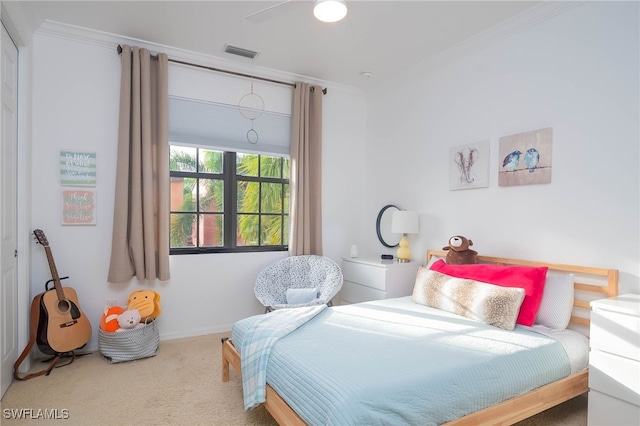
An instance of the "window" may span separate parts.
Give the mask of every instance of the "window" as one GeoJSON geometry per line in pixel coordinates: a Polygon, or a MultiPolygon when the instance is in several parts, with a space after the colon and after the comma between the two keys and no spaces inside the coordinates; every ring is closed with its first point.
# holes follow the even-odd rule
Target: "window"
{"type": "Polygon", "coordinates": [[[234,152],[184,146],[172,144],[170,152],[171,204],[171,221],[170,240],[171,254],[181,254],[223,252],[271,251],[287,249],[289,232],[289,158],[280,156],[234,152]]]}

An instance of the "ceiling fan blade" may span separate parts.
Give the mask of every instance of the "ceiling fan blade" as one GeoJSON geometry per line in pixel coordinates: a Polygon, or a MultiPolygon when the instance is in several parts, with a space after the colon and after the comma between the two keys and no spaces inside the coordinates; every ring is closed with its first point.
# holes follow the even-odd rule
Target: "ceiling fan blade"
{"type": "Polygon", "coordinates": [[[286,0],[281,2],[258,11],[248,15],[243,18],[254,23],[259,23],[272,18],[294,7],[307,2],[301,1],[290,0],[286,0]]]}

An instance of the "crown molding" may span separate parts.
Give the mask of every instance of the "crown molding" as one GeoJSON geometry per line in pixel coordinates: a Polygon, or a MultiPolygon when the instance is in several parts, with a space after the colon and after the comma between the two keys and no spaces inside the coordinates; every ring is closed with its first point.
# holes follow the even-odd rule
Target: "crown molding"
{"type": "Polygon", "coordinates": [[[441,52],[417,62],[416,64],[380,83],[379,87],[393,84],[418,75],[422,76],[450,64],[528,29],[575,8],[589,3],[589,0],[577,0],[559,1],[547,0],[459,43],[441,52]]]}
{"type": "MultiPolygon", "coordinates": [[[[297,75],[269,68],[257,66],[252,63],[245,64],[224,58],[173,47],[152,42],[53,21],[46,20],[36,29],[35,33],[115,50],[119,44],[128,44],[146,48],[155,53],[159,52],[166,53],[171,59],[252,75],[293,83],[297,81],[304,81],[324,86],[328,85],[346,92],[363,93],[362,89],[301,75],[297,75]]],[[[431,57],[421,60],[413,66],[370,87],[389,84],[403,76],[419,73],[423,74],[451,63],[556,16],[588,2],[580,0],[570,0],[568,1],[545,1],[450,48],[431,57]]],[[[28,28],[32,28],[27,15],[18,22],[28,28]]],[[[3,7],[15,2],[3,2],[3,7]]],[[[9,15],[15,15],[13,9],[9,15]]]]}
{"type": "Polygon", "coordinates": [[[451,48],[432,58],[433,62],[444,62],[448,63],[473,53],[510,37],[516,34],[535,26],[569,10],[573,9],[584,3],[582,0],[571,0],[569,1],[546,1],[502,22],[459,43],[451,48]]]}
{"type": "Polygon", "coordinates": [[[25,46],[31,43],[32,36],[38,25],[34,25],[32,15],[28,7],[27,2],[11,2],[3,1],[1,4],[0,16],[2,21],[13,40],[18,46],[25,46]]]}
{"type": "Polygon", "coordinates": [[[307,76],[293,74],[265,67],[261,67],[251,63],[245,64],[220,57],[209,55],[134,38],[49,20],[45,20],[36,31],[37,34],[69,40],[80,43],[92,45],[107,49],[112,49],[115,54],[118,45],[126,44],[148,49],[152,53],[165,53],[172,59],[220,69],[282,81],[288,83],[294,83],[298,81],[302,81],[325,87],[329,85],[334,89],[340,89],[344,91],[353,91],[361,93],[359,89],[337,83],[321,80],[307,76]]]}

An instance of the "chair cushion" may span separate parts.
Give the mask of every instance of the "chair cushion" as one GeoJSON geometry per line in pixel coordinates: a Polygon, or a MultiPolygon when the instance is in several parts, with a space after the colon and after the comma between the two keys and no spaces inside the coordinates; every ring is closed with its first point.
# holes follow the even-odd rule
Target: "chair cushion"
{"type": "Polygon", "coordinates": [[[286,292],[286,300],[287,304],[301,304],[311,302],[317,298],[317,290],[314,288],[289,288],[286,292]]]}

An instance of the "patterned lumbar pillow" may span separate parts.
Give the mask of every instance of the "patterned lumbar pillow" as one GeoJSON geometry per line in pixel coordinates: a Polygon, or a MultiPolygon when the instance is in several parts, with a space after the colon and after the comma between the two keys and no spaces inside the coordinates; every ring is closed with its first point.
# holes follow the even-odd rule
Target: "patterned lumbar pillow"
{"type": "Polygon", "coordinates": [[[413,302],[450,312],[508,330],[513,330],[525,295],[525,290],[521,288],[499,286],[469,279],[457,278],[421,267],[418,271],[412,297],[413,302]]]}
{"type": "Polygon", "coordinates": [[[454,277],[476,280],[482,282],[507,287],[523,288],[525,292],[525,297],[518,316],[517,323],[522,325],[533,326],[542,299],[545,283],[545,279],[548,268],[547,266],[533,267],[514,265],[475,264],[455,265],[447,264],[443,261],[437,261],[429,269],[454,277]]]}

